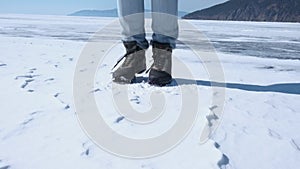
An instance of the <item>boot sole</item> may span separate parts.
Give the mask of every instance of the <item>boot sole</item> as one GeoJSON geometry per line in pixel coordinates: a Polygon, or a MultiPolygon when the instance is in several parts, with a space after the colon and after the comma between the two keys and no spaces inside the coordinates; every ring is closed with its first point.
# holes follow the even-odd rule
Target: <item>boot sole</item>
{"type": "Polygon", "coordinates": [[[149,74],[149,81],[148,83],[152,85],[161,86],[166,86],[166,85],[171,83],[172,81],[172,76],[169,74],[165,72],[156,70],[155,69],[151,69],[150,73],[149,74]]]}
{"type": "MultiPolygon", "coordinates": [[[[120,76],[122,77],[115,78],[114,77],[113,82],[120,84],[130,84],[134,83],[136,77],[134,76],[131,80],[124,78],[126,77],[120,76]]],[[[146,70],[147,69],[143,69],[143,70],[135,74],[141,74],[145,72],[146,70]]]]}

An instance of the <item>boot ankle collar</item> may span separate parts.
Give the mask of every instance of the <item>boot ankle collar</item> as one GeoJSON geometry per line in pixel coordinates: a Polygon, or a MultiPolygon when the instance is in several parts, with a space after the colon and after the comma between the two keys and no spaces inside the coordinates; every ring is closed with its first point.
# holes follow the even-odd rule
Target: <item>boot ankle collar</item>
{"type": "Polygon", "coordinates": [[[133,53],[138,51],[143,50],[142,48],[138,46],[136,41],[132,41],[130,42],[123,42],[123,44],[126,49],[126,55],[133,53]]]}
{"type": "Polygon", "coordinates": [[[151,41],[151,43],[154,49],[155,48],[169,51],[172,51],[172,48],[169,43],[162,43],[155,41],[151,41]]]}

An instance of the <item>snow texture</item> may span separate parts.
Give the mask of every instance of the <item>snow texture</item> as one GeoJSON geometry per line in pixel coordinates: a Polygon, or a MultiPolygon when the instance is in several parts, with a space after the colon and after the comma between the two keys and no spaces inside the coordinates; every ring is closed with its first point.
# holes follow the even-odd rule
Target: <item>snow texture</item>
{"type": "MultiPolygon", "coordinates": [[[[185,63],[194,74],[200,96],[200,113],[195,125],[187,138],[173,150],[161,156],[150,159],[137,160],[125,159],[110,154],[97,147],[84,133],[78,122],[73,104],[72,91],[72,83],[76,62],[89,37],[98,30],[111,22],[111,18],[94,18],[63,16],[9,15],[0,14],[0,88],[1,92],[0,101],[1,112],[0,123],[0,169],[19,169],[28,168],[33,169],[72,168],[76,169],[87,168],[117,169],[121,168],[128,169],[181,169],[185,168],[196,169],[216,169],[220,168],[243,169],[251,169],[255,168],[266,169],[296,169],[300,164],[300,136],[298,131],[300,127],[300,78],[300,24],[294,23],[266,23],[244,22],[204,21],[189,21],[202,31],[210,40],[215,47],[223,67],[226,80],[226,96],[223,120],[213,138],[203,145],[199,144],[201,128],[206,118],[211,119],[216,118],[204,116],[215,106],[209,106],[209,100],[212,94],[209,77],[201,62],[181,43],[174,52],[174,56],[185,63]]],[[[145,126],[140,126],[129,121],[112,109],[113,105],[111,101],[111,85],[110,74],[102,75],[110,70],[113,64],[124,51],[120,43],[110,54],[111,58],[105,58],[104,64],[99,66],[98,74],[95,79],[95,87],[93,91],[99,107],[103,110],[103,116],[108,124],[119,133],[133,137],[146,137],[159,135],[171,126],[178,116],[178,110],[180,106],[180,93],[179,86],[174,82],[169,86],[161,88],[150,86],[141,77],[140,82],[129,86],[129,99],[133,107],[141,111],[145,111],[151,107],[149,100],[149,92],[158,90],[164,93],[170,103],[166,105],[167,113],[160,118],[157,123],[145,126]]],[[[191,80],[177,74],[175,69],[174,80],[180,80],[189,85],[191,80]]]]}

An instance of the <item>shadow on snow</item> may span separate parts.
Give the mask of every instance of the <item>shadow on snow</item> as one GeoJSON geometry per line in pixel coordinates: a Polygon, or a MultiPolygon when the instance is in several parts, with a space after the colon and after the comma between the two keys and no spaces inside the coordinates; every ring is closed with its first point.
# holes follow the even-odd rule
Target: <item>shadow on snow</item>
{"type": "MultiPolygon", "coordinates": [[[[170,84],[165,87],[169,87],[183,85],[189,85],[196,84],[199,86],[209,86],[220,87],[224,87],[228,89],[237,89],[246,91],[261,92],[272,92],[289,94],[293,94],[300,95],[300,83],[284,83],[280,84],[264,85],[244,84],[234,83],[226,83],[214,82],[202,80],[196,80],[179,78],[175,78],[170,84]]],[[[134,83],[148,82],[148,78],[144,77],[137,77],[134,83]]]]}

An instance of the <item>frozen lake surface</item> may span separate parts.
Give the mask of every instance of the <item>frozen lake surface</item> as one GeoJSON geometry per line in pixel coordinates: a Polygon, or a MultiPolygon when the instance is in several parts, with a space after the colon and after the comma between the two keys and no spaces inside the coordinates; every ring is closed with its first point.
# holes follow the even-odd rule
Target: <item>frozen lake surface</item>
{"type": "MultiPolygon", "coordinates": [[[[194,169],[216,169],[220,168],[243,169],[251,169],[255,168],[264,169],[297,169],[300,164],[300,136],[299,132],[300,124],[300,23],[292,23],[227,22],[223,21],[189,21],[205,34],[215,48],[222,65],[226,81],[226,92],[224,116],[220,126],[212,138],[204,145],[198,144],[201,128],[206,114],[211,109],[209,100],[212,94],[209,77],[205,70],[188,49],[181,45],[174,51],[174,55],[184,62],[193,73],[199,90],[201,103],[199,117],[191,132],[184,141],[171,151],[163,155],[152,159],[134,160],[120,158],[110,154],[97,147],[83,132],[78,122],[75,112],[72,89],[74,72],[77,61],[89,38],[97,31],[112,22],[112,18],[93,18],[60,16],[16,15],[8,15],[0,14],[0,88],[1,92],[0,101],[0,169],[21,169],[26,168],[35,169],[70,168],[79,169],[83,168],[120,169],[164,169],[168,168],[177,169],[187,168],[194,169]]],[[[95,81],[95,96],[105,111],[104,117],[107,123],[115,130],[125,135],[145,137],[156,135],[170,127],[177,117],[178,102],[180,95],[179,86],[173,85],[162,88],[153,87],[144,82],[130,86],[131,92],[129,96],[132,105],[138,109],[150,108],[148,91],[159,90],[166,95],[167,100],[173,101],[167,107],[170,113],[161,117],[157,124],[146,127],[141,127],[123,119],[116,111],[111,109],[111,103],[107,99],[111,83],[109,76],[96,76],[95,81]]],[[[111,54],[111,58],[106,58],[105,63],[99,67],[99,73],[108,72],[120,55],[125,52],[119,43],[111,54]]],[[[190,79],[186,79],[177,73],[175,68],[174,79],[183,80],[188,84],[190,79]]],[[[111,37],[117,41],[119,37],[111,37]]]]}

